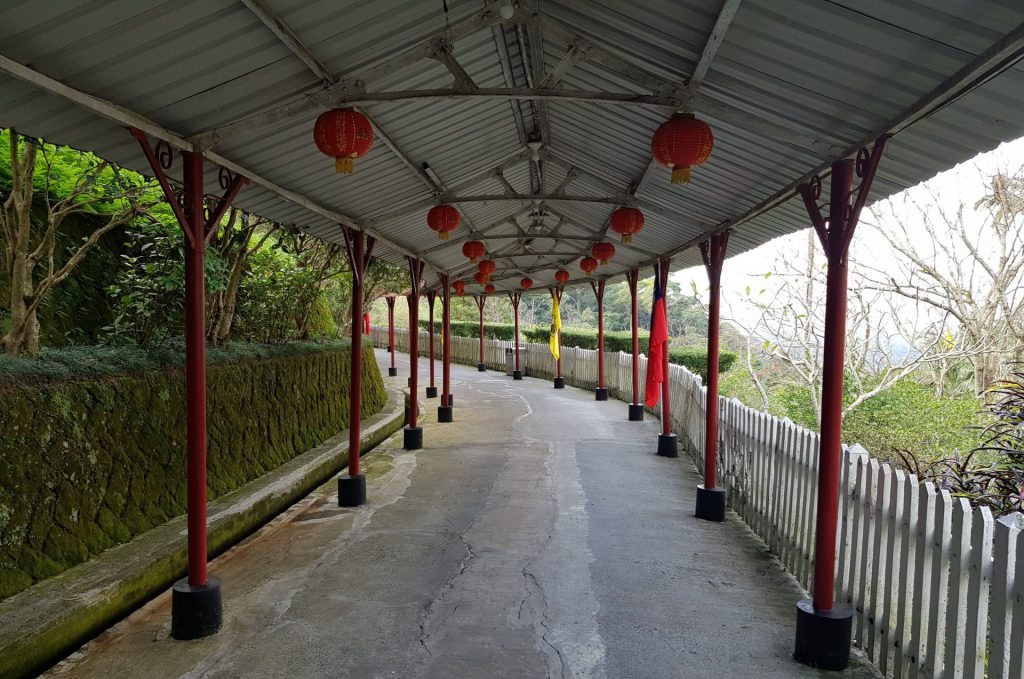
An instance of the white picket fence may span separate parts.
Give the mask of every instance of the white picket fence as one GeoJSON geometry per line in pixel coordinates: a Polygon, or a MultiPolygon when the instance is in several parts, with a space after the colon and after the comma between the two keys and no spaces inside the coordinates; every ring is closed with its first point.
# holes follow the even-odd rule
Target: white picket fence
{"type": "MultiPolygon", "coordinates": [[[[864,449],[855,445],[844,449],[836,586],[837,601],[855,610],[854,641],[888,677],[1024,679],[1024,515],[1016,514],[995,521],[988,508],[972,508],[967,501],[870,457],[864,449]]],[[[818,434],[723,397],[719,405],[718,484],[726,490],[729,505],[766,544],[805,589],[811,589],[818,459],[818,434]]],[[[699,470],[703,470],[705,393],[700,377],[675,364],[669,370],[672,427],[699,470]]],[[[583,388],[597,387],[597,351],[566,347],[562,349],[562,371],[568,384],[583,388]]],[[[614,397],[627,401],[632,399],[631,354],[605,352],[606,387],[614,397]]],[[[556,365],[546,344],[519,344],[524,375],[553,378],[556,365]]],[[[452,362],[476,365],[479,359],[479,339],[452,337],[452,362]]],[[[485,340],[485,362],[490,369],[505,369],[505,349],[513,346],[511,341],[485,340]]],[[[408,351],[408,331],[395,329],[396,350],[408,351]]],[[[387,328],[373,328],[374,345],[387,347],[387,328]]],[[[639,357],[641,395],[645,378],[646,357],[639,357]]],[[[427,354],[428,333],[420,332],[421,353],[427,354]]],[[[435,357],[440,360],[441,343],[435,335],[435,357]]]]}

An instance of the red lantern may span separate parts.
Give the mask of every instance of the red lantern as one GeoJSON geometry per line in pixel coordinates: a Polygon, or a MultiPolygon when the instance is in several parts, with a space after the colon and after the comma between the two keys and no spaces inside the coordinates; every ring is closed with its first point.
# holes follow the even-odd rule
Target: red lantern
{"type": "Polygon", "coordinates": [[[614,256],[615,252],[614,244],[605,242],[599,242],[592,247],[592,256],[602,264],[607,264],[610,259],[614,256]]]}
{"type": "Polygon", "coordinates": [[[485,294],[490,294],[494,293],[496,289],[494,285],[490,284],[488,284],[484,289],[485,294]]]}
{"type": "Polygon", "coordinates": [[[487,284],[489,280],[489,276],[481,272],[477,272],[474,277],[475,283],[482,285],[487,284]]]}
{"type": "Polygon", "coordinates": [[[712,152],[714,140],[710,127],[705,123],[696,119],[692,114],[676,114],[657,129],[652,140],[652,153],[656,161],[672,169],[672,184],[686,183],[690,182],[690,168],[706,161],[712,152]]]}
{"type": "Polygon", "coordinates": [[[475,263],[485,255],[486,251],[484,243],[476,240],[468,241],[463,245],[462,252],[471,262],[475,263]]]}
{"type": "Polygon", "coordinates": [[[437,232],[440,240],[447,240],[450,232],[455,230],[461,224],[461,214],[451,205],[442,204],[431,208],[428,214],[428,224],[431,229],[437,232]]]}
{"type": "Polygon", "coordinates": [[[492,275],[496,270],[496,263],[492,260],[484,260],[479,263],[478,267],[478,271],[488,276],[492,275]]]}
{"type": "Polygon", "coordinates": [[[322,153],[335,158],[335,173],[352,173],[354,165],[354,159],[363,156],[371,149],[373,142],[373,128],[366,116],[350,108],[330,110],[320,115],[315,122],[313,134],[315,144],[322,153]]]}
{"type": "Polygon", "coordinates": [[[562,269],[563,270],[558,270],[555,274],[555,279],[559,284],[563,284],[568,281],[570,277],[570,273],[566,270],[562,269]]]}
{"type": "Polygon", "coordinates": [[[633,208],[627,208],[623,207],[613,211],[610,218],[611,231],[621,235],[621,242],[627,244],[631,242],[633,234],[639,233],[644,224],[644,215],[640,210],[633,208]]]}
{"type": "Polygon", "coordinates": [[[587,276],[591,276],[593,272],[598,266],[597,260],[591,257],[586,257],[581,260],[580,265],[581,269],[585,272],[587,276]]]}
{"type": "Polygon", "coordinates": [[[452,287],[455,291],[458,296],[463,296],[465,289],[465,282],[461,280],[458,280],[452,283],[452,287]]]}
{"type": "Polygon", "coordinates": [[[520,282],[521,287],[525,290],[528,290],[532,287],[533,283],[532,279],[528,278],[523,278],[520,282]]]}

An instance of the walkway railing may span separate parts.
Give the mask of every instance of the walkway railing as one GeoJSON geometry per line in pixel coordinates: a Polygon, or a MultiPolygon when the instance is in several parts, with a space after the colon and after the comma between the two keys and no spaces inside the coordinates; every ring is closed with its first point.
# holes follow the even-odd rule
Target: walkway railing
{"type": "MultiPolygon", "coordinates": [[[[1018,513],[995,521],[988,507],[972,508],[967,501],[870,457],[862,447],[855,445],[844,448],[836,600],[855,610],[854,641],[890,677],[1021,679],[1024,671],[1024,516],[1018,513]]],[[[726,489],[729,505],[766,544],[806,590],[811,586],[817,478],[818,434],[724,397],[720,402],[719,485],[726,489]]],[[[669,371],[673,429],[699,469],[703,469],[705,393],[700,377],[674,364],[669,371]]],[[[562,370],[568,384],[589,389],[597,386],[597,350],[562,348],[562,370]]],[[[631,354],[605,352],[606,388],[617,398],[628,401],[632,398],[631,354]]],[[[546,344],[519,344],[526,376],[553,378],[556,366],[546,344]]],[[[476,366],[479,359],[479,339],[452,337],[452,361],[476,366]]],[[[484,360],[490,369],[505,370],[505,349],[513,347],[512,341],[486,340],[484,360]]],[[[408,331],[395,329],[396,350],[408,351],[408,331]]],[[[387,346],[387,329],[373,328],[373,339],[376,346],[387,346]]],[[[642,398],[647,359],[641,355],[639,367],[642,398]]],[[[428,338],[423,331],[419,340],[425,356],[428,338]]],[[[435,352],[439,356],[440,341],[435,337],[435,352]]]]}

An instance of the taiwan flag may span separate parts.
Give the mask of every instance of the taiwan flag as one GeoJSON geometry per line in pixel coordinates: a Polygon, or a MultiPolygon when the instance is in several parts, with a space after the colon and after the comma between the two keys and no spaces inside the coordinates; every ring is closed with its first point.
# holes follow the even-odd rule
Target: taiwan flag
{"type": "Polygon", "coordinates": [[[656,275],[653,299],[652,303],[650,337],[647,366],[645,400],[647,406],[652,408],[658,403],[661,392],[661,384],[665,378],[664,371],[664,362],[668,346],[667,318],[665,296],[660,284],[660,275],[656,275]]]}

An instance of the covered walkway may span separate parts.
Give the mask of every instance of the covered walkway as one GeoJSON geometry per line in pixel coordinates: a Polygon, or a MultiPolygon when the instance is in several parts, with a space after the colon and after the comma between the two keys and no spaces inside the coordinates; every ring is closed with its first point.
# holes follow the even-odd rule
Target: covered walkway
{"type": "MultiPolygon", "coordinates": [[[[243,544],[212,563],[210,570],[224,581],[225,619],[221,633],[187,645],[170,640],[169,594],[165,594],[102,635],[47,676],[68,678],[165,677],[722,677],[803,677],[820,676],[820,672],[792,662],[793,601],[801,596],[792,579],[774,562],[762,544],[736,518],[718,525],[693,518],[694,492],[698,479],[688,458],[668,459],[652,454],[658,422],[626,422],[621,401],[597,402],[589,390],[552,390],[549,380],[512,381],[500,374],[452,365],[456,424],[438,425],[429,406],[423,424],[430,432],[421,451],[404,451],[397,435],[365,459],[369,504],[351,510],[337,507],[335,482],[329,483],[243,544]]],[[[399,354],[399,377],[385,379],[405,385],[408,357],[399,354]]],[[[847,676],[876,676],[866,667],[853,667],[847,676]]],[[[387,356],[378,350],[383,373],[387,356]]]]}

